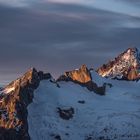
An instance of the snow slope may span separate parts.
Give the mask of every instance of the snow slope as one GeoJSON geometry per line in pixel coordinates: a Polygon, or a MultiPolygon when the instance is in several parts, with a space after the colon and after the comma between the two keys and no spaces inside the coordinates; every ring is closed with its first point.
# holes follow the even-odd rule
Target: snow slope
{"type": "Polygon", "coordinates": [[[107,87],[106,96],[100,96],[93,93],[89,91],[85,88],[71,82],[59,82],[60,88],[59,88],[48,80],[41,81],[39,88],[35,92],[33,101],[28,107],[28,116],[29,134],[32,140],[78,140],[136,140],[140,140],[140,87],[140,83],[111,80],[107,80],[98,76],[95,72],[92,72],[93,79],[99,84],[101,84],[105,82],[112,83],[113,87],[111,88],[107,87]],[[63,120],[59,115],[57,111],[57,107],[64,108],[73,107],[75,112],[73,118],[69,120],[63,120]],[[78,101],[85,101],[85,103],[83,104],[78,103],[78,101]]]}

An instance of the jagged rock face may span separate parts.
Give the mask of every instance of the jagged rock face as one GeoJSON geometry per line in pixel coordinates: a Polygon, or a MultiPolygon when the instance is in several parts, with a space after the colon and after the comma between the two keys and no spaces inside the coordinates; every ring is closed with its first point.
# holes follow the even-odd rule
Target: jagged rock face
{"type": "MultiPolygon", "coordinates": [[[[29,140],[30,138],[28,133],[27,114],[27,106],[32,102],[33,96],[33,92],[38,86],[41,79],[43,79],[43,75],[40,76],[40,72],[37,72],[34,68],[32,69],[31,69],[27,72],[20,78],[12,82],[2,90],[2,92],[0,95],[0,139],[3,140],[29,140]]],[[[44,78],[49,78],[50,74],[46,74],[45,73],[44,78]]]]}
{"type": "Polygon", "coordinates": [[[93,83],[92,79],[90,71],[85,65],[83,65],[79,68],[81,69],[72,70],[74,71],[65,72],[65,74],[59,77],[57,81],[59,82],[60,81],[71,81],[75,83],[80,84],[82,86],[87,88],[88,90],[93,91],[98,94],[101,95],[105,95],[105,92],[106,86],[102,85],[104,86],[98,87],[98,86],[94,81],[93,83]]]}
{"type": "Polygon", "coordinates": [[[72,70],[74,71],[65,72],[65,74],[64,75],[69,78],[70,78],[74,81],[77,81],[81,83],[86,83],[92,80],[90,73],[86,66],[87,65],[83,65],[79,68],[81,69],[72,70]]]}
{"type": "Polygon", "coordinates": [[[97,71],[99,74],[100,75],[104,77],[114,78],[118,79],[131,80],[138,80],[140,77],[140,56],[139,52],[137,48],[130,48],[128,49],[117,57],[112,61],[108,62],[110,63],[105,64],[98,69],[97,71]]]}
{"type": "Polygon", "coordinates": [[[127,77],[128,80],[134,80],[139,78],[139,74],[137,70],[138,69],[136,69],[133,67],[131,68],[130,69],[126,77],[127,77]]]}

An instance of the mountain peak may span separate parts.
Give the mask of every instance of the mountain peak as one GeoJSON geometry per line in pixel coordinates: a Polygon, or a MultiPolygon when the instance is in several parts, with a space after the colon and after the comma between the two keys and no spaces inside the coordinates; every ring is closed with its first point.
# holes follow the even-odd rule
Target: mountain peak
{"type": "Polygon", "coordinates": [[[80,85],[87,88],[89,91],[93,91],[98,94],[100,95],[104,95],[105,93],[106,87],[105,85],[99,86],[93,81],[92,82],[92,77],[90,71],[85,64],[83,65],[78,69],[77,69],[70,71],[64,73],[64,75],[61,75],[58,79],[57,81],[71,81],[80,85]]]}
{"type": "Polygon", "coordinates": [[[84,63],[80,68],[80,70],[87,71],[88,69],[86,65],[84,63]]]}
{"type": "Polygon", "coordinates": [[[135,47],[131,47],[126,50],[128,52],[137,52],[139,50],[135,47]]]}
{"type": "Polygon", "coordinates": [[[60,76],[60,79],[59,77],[58,81],[71,79],[73,81],[74,81],[82,83],[86,83],[92,80],[92,78],[90,74],[90,72],[85,64],[83,65],[78,69],[77,69],[70,71],[65,72],[64,75],[60,76]]]}
{"type": "Polygon", "coordinates": [[[0,109],[1,113],[3,117],[0,116],[0,129],[3,128],[2,132],[1,130],[1,135],[0,139],[4,139],[8,136],[13,138],[14,139],[20,139],[25,140],[29,139],[28,131],[27,116],[27,106],[31,103],[33,98],[33,94],[34,90],[38,87],[41,80],[46,79],[50,79],[51,77],[52,76],[48,73],[44,73],[41,71],[38,72],[35,68],[31,68],[22,76],[16,80],[12,82],[4,88],[2,90],[0,94],[0,109]],[[12,132],[11,134],[9,133],[12,132]]]}
{"type": "Polygon", "coordinates": [[[129,48],[120,55],[123,55],[123,58],[127,60],[131,59],[133,57],[136,59],[140,59],[138,58],[139,56],[139,50],[138,49],[134,47],[135,48],[129,48]]]}
{"type": "Polygon", "coordinates": [[[139,74],[140,72],[140,54],[137,48],[133,47],[135,48],[129,48],[125,51],[119,55],[114,60],[110,61],[106,64],[105,64],[98,69],[97,72],[103,77],[114,78],[128,80],[136,80],[140,78],[139,74]]]}

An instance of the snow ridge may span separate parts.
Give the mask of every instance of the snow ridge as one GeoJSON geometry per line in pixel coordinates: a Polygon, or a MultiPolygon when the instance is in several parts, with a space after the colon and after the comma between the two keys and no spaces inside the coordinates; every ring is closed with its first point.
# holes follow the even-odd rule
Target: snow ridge
{"type": "Polygon", "coordinates": [[[108,88],[106,92],[106,96],[100,96],[93,93],[89,91],[85,88],[71,82],[59,82],[60,87],[58,87],[54,84],[49,81],[45,80],[40,83],[40,85],[34,94],[34,99],[32,103],[28,107],[28,115],[29,133],[31,140],[140,140],[140,107],[139,101],[140,97],[139,93],[140,87],[138,82],[134,84],[133,82],[113,80],[102,78],[95,74],[97,73],[91,72],[92,76],[96,79],[96,82],[102,84],[102,82],[108,82],[112,83],[112,88],[108,88]],[[65,109],[70,108],[74,108],[74,113],[72,119],[66,120],[60,117],[57,108],[65,109]]]}

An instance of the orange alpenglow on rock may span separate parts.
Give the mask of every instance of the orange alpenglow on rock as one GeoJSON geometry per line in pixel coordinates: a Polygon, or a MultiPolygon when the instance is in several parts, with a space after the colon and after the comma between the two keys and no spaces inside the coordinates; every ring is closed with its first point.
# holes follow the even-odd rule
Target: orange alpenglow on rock
{"type": "Polygon", "coordinates": [[[65,72],[65,74],[63,74],[67,77],[70,77],[73,81],[77,81],[81,83],[86,83],[92,80],[91,75],[87,67],[85,66],[87,65],[83,65],[79,68],[81,69],[72,70],[74,71],[65,72]]]}
{"type": "Polygon", "coordinates": [[[41,80],[51,78],[51,75],[48,73],[44,73],[40,71],[38,73],[37,70],[34,68],[32,68],[29,70],[22,76],[16,80],[12,82],[8,85],[1,91],[0,98],[0,140],[24,140],[29,140],[30,138],[28,132],[27,113],[27,106],[31,103],[33,98],[33,94],[34,90],[38,87],[41,80]]]}
{"type": "Polygon", "coordinates": [[[110,61],[106,64],[105,64],[102,66],[97,70],[98,74],[102,76],[103,77],[125,80],[131,81],[134,80],[139,80],[140,78],[140,54],[138,49],[136,48],[128,48],[127,50],[122,53],[117,57],[114,60],[110,61]]]}
{"type": "Polygon", "coordinates": [[[137,70],[133,67],[131,68],[130,69],[127,76],[128,80],[134,80],[138,78],[139,78],[139,74],[137,70]]]}

